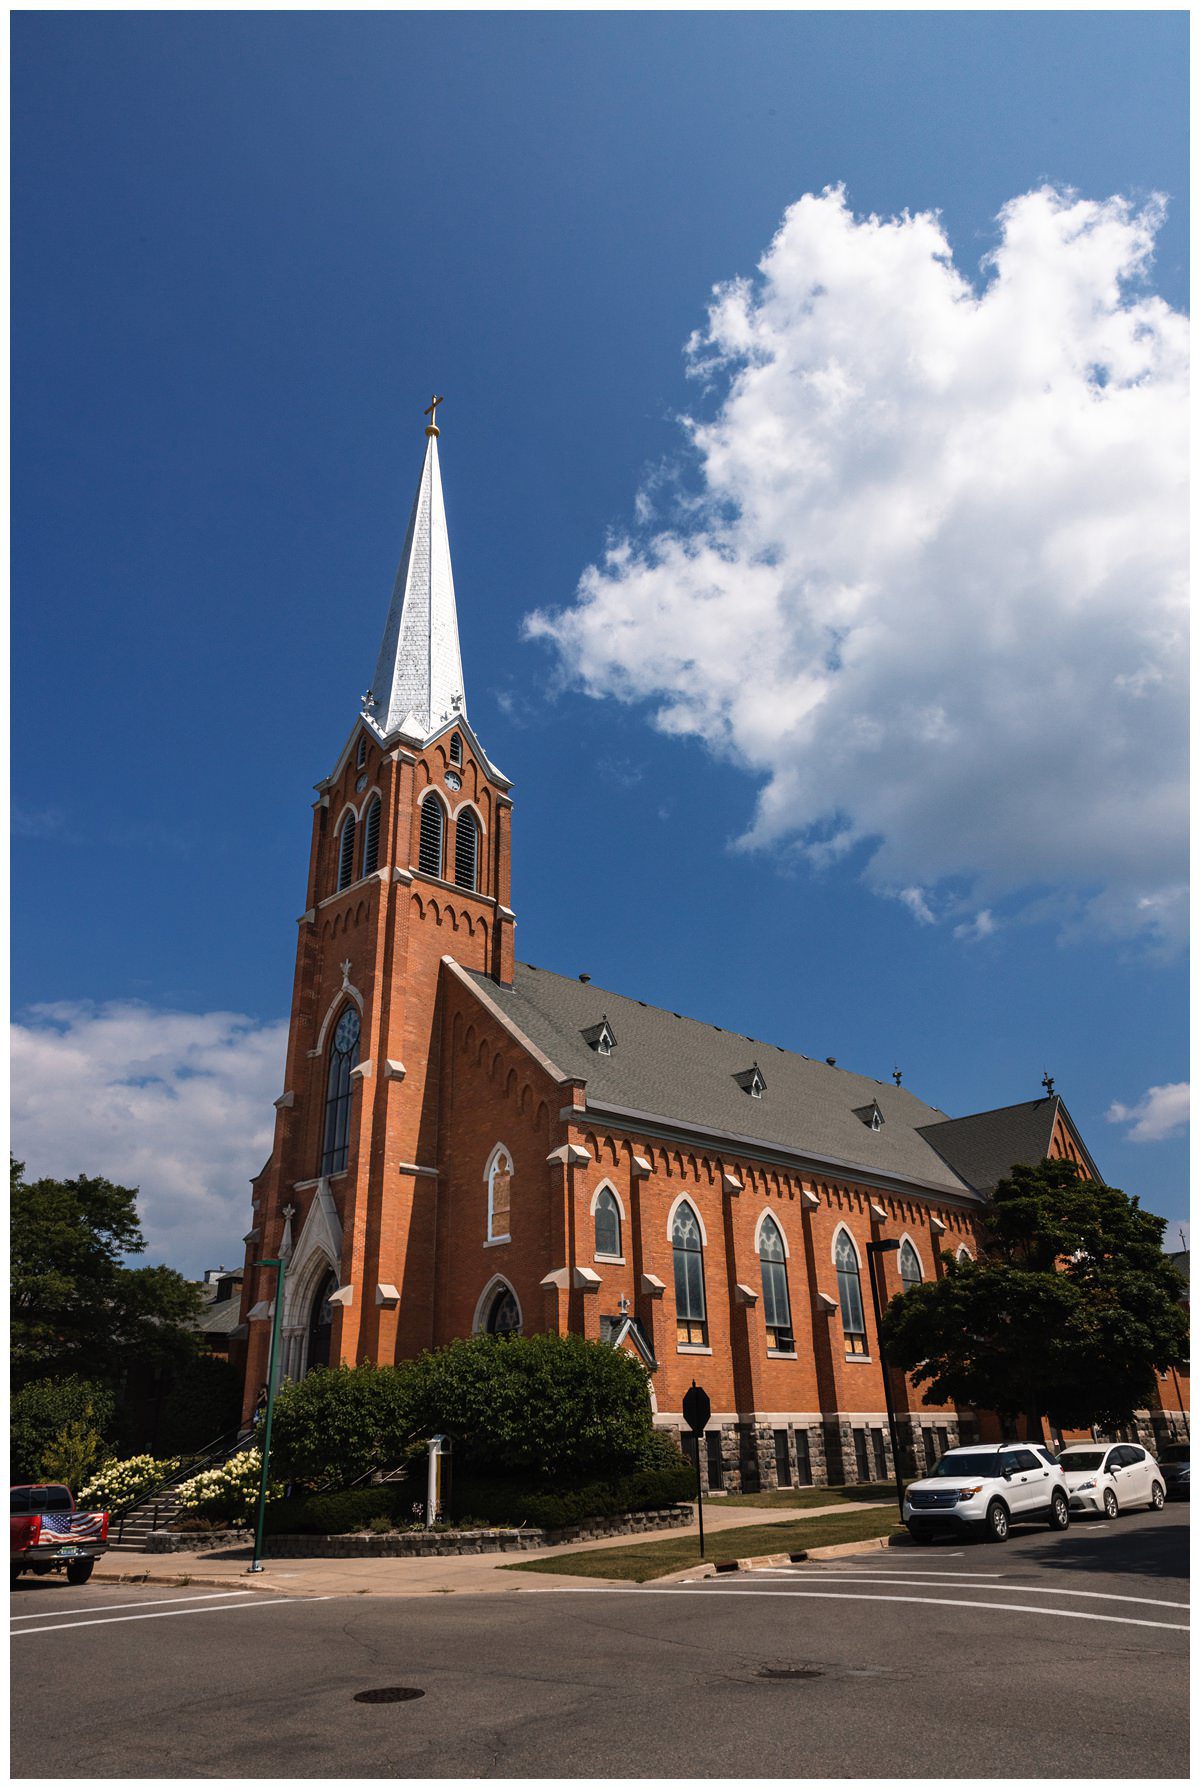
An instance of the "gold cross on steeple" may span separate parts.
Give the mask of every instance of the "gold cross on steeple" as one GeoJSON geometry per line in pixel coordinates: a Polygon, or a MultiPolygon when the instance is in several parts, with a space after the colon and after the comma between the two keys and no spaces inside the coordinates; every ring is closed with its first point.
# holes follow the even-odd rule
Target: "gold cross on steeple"
{"type": "Polygon", "coordinates": [[[436,423],[436,412],[438,405],[444,401],[444,397],[433,395],[431,404],[423,413],[430,418],[430,423],[425,432],[428,437],[438,437],[440,433],[436,423]]]}

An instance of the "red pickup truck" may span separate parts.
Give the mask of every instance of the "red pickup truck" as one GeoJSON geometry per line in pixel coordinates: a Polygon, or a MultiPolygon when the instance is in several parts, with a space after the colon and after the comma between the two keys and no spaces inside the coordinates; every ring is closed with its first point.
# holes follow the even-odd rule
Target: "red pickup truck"
{"type": "Polygon", "coordinates": [[[77,1512],[72,1492],[66,1485],[41,1484],[11,1487],[10,1495],[10,1572],[13,1585],[24,1570],[40,1575],[65,1568],[69,1584],[86,1584],[92,1573],[96,1559],[108,1549],[108,1512],[77,1512]]]}

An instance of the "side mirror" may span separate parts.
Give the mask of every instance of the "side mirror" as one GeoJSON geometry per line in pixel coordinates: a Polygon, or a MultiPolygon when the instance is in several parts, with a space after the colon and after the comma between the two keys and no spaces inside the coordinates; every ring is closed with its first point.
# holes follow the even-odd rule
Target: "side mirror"
{"type": "Polygon", "coordinates": [[[1010,1461],[1005,1461],[1002,1466],[1002,1475],[1007,1480],[1013,1478],[1015,1471],[1015,1465],[1010,1461]]]}

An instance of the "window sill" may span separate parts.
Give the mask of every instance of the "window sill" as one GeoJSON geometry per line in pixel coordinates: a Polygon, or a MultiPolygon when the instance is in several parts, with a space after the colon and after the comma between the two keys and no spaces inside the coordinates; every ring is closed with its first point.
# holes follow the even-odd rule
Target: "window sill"
{"type": "Polygon", "coordinates": [[[511,1235],[504,1235],[487,1239],[483,1246],[487,1248],[504,1245],[511,1242],[511,1235]]]}
{"type": "Polygon", "coordinates": [[[852,1355],[847,1354],[845,1357],[845,1364],[874,1364],[872,1357],[858,1354],[852,1355]]]}
{"type": "Polygon", "coordinates": [[[625,1265],[625,1257],[618,1255],[595,1253],[593,1256],[593,1260],[600,1263],[625,1265]]]}
{"type": "Polygon", "coordinates": [[[767,1349],[767,1357],[773,1359],[781,1359],[794,1360],[798,1358],[798,1353],[795,1349],[790,1351],[784,1350],[767,1349]]]}
{"type": "Polygon", "coordinates": [[[690,1344],[676,1344],[676,1351],[681,1354],[712,1355],[713,1351],[711,1346],[690,1344]]]}

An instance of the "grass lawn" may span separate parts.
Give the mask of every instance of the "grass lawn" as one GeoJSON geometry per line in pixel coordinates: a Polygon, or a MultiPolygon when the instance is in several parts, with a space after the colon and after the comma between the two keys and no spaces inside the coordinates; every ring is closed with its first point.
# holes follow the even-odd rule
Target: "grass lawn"
{"type": "Polygon", "coordinates": [[[892,1482],[873,1482],[864,1484],[840,1486],[810,1486],[748,1494],[732,1493],[712,1500],[715,1507],[758,1508],[815,1508],[844,1501],[895,1504],[897,1492],[892,1482]]]}
{"type": "MultiPolygon", "coordinates": [[[[749,1526],[705,1536],[708,1561],[799,1551],[809,1547],[867,1539],[890,1533],[899,1524],[894,1506],[877,1510],[845,1511],[794,1522],[749,1526]]],[[[500,1568],[506,1570],[579,1575],[644,1582],[700,1562],[697,1535],[671,1535],[658,1541],[558,1553],[544,1560],[520,1562],[500,1568]]]]}

